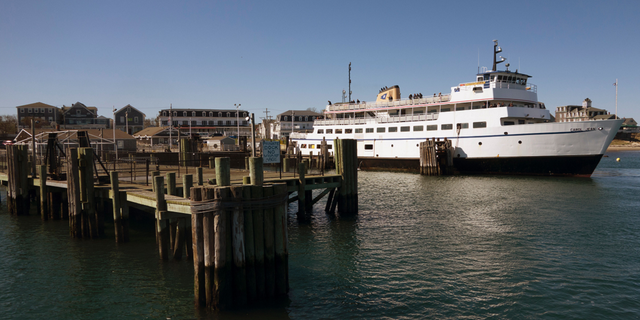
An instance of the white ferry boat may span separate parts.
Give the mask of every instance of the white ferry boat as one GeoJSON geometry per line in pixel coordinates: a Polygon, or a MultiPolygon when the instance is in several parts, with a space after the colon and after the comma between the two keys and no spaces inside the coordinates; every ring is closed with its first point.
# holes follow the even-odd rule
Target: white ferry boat
{"type": "Polygon", "coordinates": [[[495,67],[506,59],[496,60],[496,54],[502,51],[494,39],[494,60],[492,70],[482,70],[472,82],[462,83],[452,88],[449,94],[424,97],[420,94],[409,99],[401,99],[399,87],[382,88],[375,102],[345,103],[329,104],[324,112],[325,118],[315,120],[313,133],[301,134],[292,133],[292,137],[303,154],[318,153],[321,140],[326,139],[330,149],[334,139],[357,139],[359,165],[360,169],[397,170],[419,171],[419,143],[431,138],[450,139],[454,148],[453,161],[456,172],[468,173],[551,175],[590,176],[617,132],[623,120],[610,120],[567,122],[554,122],[549,111],[537,98],[537,86],[529,82],[530,75],[509,71],[509,63],[504,71],[498,71],[495,67]]]}

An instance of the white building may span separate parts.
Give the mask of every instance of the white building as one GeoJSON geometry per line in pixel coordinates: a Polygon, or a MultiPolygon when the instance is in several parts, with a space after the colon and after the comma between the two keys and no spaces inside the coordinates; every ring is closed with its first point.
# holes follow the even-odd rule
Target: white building
{"type": "Polygon", "coordinates": [[[315,119],[322,119],[323,115],[314,111],[304,110],[288,110],[288,111],[278,114],[274,123],[270,124],[272,139],[277,139],[288,136],[293,132],[306,133],[313,132],[313,124],[315,119]]]}

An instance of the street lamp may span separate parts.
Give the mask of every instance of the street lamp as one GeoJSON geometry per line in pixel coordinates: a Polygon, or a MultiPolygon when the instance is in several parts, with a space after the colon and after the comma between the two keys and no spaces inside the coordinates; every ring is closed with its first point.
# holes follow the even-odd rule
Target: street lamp
{"type": "Polygon", "coordinates": [[[116,108],[114,107],[113,109],[114,119],[112,131],[113,131],[114,149],[115,150],[116,160],[117,162],[118,156],[117,148],[116,135],[116,131],[115,133],[116,125],[116,108]]]}
{"type": "Polygon", "coordinates": [[[238,111],[241,104],[234,104],[235,107],[236,105],[236,113],[237,131],[237,145],[240,146],[239,133],[239,118],[238,111]]]}

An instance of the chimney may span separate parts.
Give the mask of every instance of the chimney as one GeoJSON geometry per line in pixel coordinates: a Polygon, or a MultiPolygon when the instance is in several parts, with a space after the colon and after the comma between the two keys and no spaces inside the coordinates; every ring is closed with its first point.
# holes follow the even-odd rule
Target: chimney
{"type": "Polygon", "coordinates": [[[588,98],[587,98],[583,101],[582,106],[583,108],[587,108],[591,107],[591,103],[592,101],[588,98]]]}

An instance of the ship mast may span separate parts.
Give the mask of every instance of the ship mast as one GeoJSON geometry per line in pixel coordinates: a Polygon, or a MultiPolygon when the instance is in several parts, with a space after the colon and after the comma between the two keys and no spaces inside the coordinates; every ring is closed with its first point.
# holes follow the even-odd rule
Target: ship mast
{"type": "Polygon", "coordinates": [[[500,61],[497,61],[496,57],[498,52],[499,53],[502,52],[501,46],[500,48],[498,45],[498,40],[494,40],[493,39],[494,43],[493,63],[492,71],[497,71],[497,64],[500,63],[504,62],[506,59],[501,56],[500,57],[500,61]]]}

